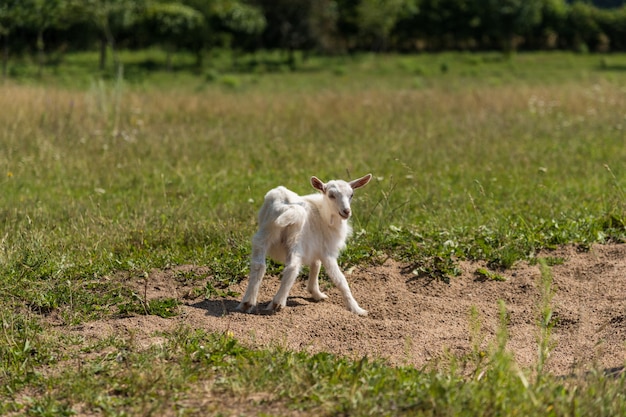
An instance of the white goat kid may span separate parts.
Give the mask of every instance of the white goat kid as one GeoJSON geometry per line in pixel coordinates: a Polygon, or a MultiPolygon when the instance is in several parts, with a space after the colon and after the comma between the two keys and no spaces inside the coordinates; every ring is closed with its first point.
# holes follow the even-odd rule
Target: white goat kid
{"type": "Polygon", "coordinates": [[[320,291],[318,280],[321,264],[328,275],[341,292],[350,311],[362,316],[367,315],[367,311],[361,308],[353,297],[345,277],[338,266],[337,258],[351,232],[348,222],[352,212],[350,204],[355,189],[365,186],[373,176],[369,174],[361,178],[348,182],[341,180],[333,180],[325,183],[313,175],[311,185],[322,193],[301,196],[281,186],[271,190],[265,195],[264,202],[259,213],[259,229],[252,239],[252,250],[249,283],[242,301],[236,309],[246,312],[253,312],[257,304],[257,297],[266,268],[266,255],[285,265],[280,288],[267,307],[269,311],[277,311],[285,307],[288,295],[303,264],[310,267],[307,288],[316,301],[327,299],[327,295],[320,291]]]}

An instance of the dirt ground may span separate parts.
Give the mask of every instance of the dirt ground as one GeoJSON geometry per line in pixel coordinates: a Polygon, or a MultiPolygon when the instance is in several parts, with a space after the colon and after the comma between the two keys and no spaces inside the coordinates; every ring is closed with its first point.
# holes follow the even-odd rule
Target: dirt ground
{"type": "MultiPolygon", "coordinates": [[[[286,308],[276,314],[246,314],[234,311],[240,297],[190,298],[190,289],[175,278],[182,273],[206,274],[206,268],[189,266],[150,272],[146,289],[148,298],[177,297],[183,303],[179,316],[169,319],[152,316],[135,316],[88,323],[70,329],[87,337],[134,334],[135,339],[146,346],[160,341],[155,332],[174,328],[182,323],[190,327],[219,332],[230,332],[243,343],[257,347],[280,346],[293,350],[324,351],[355,357],[385,358],[391,365],[410,365],[420,367],[451,353],[461,355],[470,351],[470,309],[476,307],[487,343],[494,340],[499,321],[499,300],[504,301],[508,312],[509,349],[521,367],[532,367],[537,359],[537,313],[540,271],[538,266],[523,263],[501,273],[504,281],[490,280],[476,273],[483,264],[461,262],[462,274],[447,283],[415,275],[410,266],[388,261],[380,266],[356,268],[346,274],[353,293],[361,306],[369,311],[368,317],[360,317],[346,311],[339,291],[327,281],[322,281],[322,288],[330,297],[322,302],[314,302],[306,292],[304,276],[294,285],[286,308]]],[[[556,374],[565,375],[591,368],[621,369],[626,359],[626,245],[596,245],[586,252],[570,246],[542,255],[565,260],[562,264],[551,267],[554,285],[552,338],[554,345],[546,368],[556,374]]],[[[258,301],[263,305],[270,301],[279,286],[279,276],[266,276],[258,301]]],[[[143,278],[128,277],[129,285],[138,285],[138,293],[143,293],[143,278]]],[[[243,294],[247,280],[229,289],[243,294]]]]}

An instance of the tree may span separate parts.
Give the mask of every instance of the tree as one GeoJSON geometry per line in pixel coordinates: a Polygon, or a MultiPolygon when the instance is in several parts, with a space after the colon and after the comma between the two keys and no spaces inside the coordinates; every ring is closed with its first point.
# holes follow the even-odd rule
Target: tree
{"type": "Polygon", "coordinates": [[[116,46],[116,33],[133,25],[142,17],[146,4],[146,0],[71,0],[74,13],[78,13],[86,20],[93,24],[100,33],[100,52],[99,67],[102,71],[106,67],[107,53],[107,45],[111,50],[115,66],[118,68],[120,63],[117,55],[116,46]]]}
{"type": "Polygon", "coordinates": [[[203,18],[203,24],[192,29],[186,32],[186,36],[181,39],[182,45],[194,53],[196,57],[196,67],[201,68],[203,64],[203,57],[205,48],[215,45],[218,41],[216,34],[216,30],[215,3],[221,0],[182,0],[181,3],[199,12],[203,18]]]}
{"type": "Polygon", "coordinates": [[[241,42],[243,37],[252,37],[260,35],[267,26],[267,22],[260,8],[239,1],[231,0],[220,0],[215,2],[213,10],[218,21],[220,28],[226,31],[233,37],[238,37],[241,42]]]}
{"type": "Polygon", "coordinates": [[[568,18],[568,29],[572,44],[577,51],[586,51],[590,48],[595,48],[596,44],[602,33],[597,20],[597,9],[593,6],[580,2],[576,2],[571,6],[568,18]]]}
{"type": "Polygon", "coordinates": [[[38,58],[39,75],[41,75],[45,58],[45,40],[44,35],[45,31],[53,27],[62,27],[68,23],[69,9],[69,3],[64,0],[24,0],[20,2],[20,6],[15,9],[17,13],[22,13],[20,19],[26,26],[30,26],[36,33],[36,46],[38,58]]]}
{"type": "Polygon", "coordinates": [[[565,1],[566,0],[544,0],[541,15],[542,22],[540,26],[545,45],[549,47],[555,47],[558,45],[559,37],[563,31],[569,9],[569,7],[565,1]]]}
{"type": "Polygon", "coordinates": [[[504,52],[509,53],[513,52],[517,49],[516,38],[527,34],[541,22],[541,13],[544,0],[484,0],[480,18],[483,29],[486,33],[494,39],[498,40],[504,52]]]}
{"type": "Polygon", "coordinates": [[[400,18],[404,16],[416,14],[419,9],[416,0],[361,0],[357,7],[357,17],[359,32],[362,38],[367,40],[374,49],[379,50],[385,50],[392,30],[400,18]]]}
{"type": "Polygon", "coordinates": [[[241,0],[180,0],[182,4],[192,8],[201,14],[203,18],[203,24],[187,31],[183,36],[179,36],[180,44],[196,54],[196,67],[202,67],[204,51],[208,48],[217,45],[234,46],[231,41],[235,38],[240,42],[245,42],[249,37],[254,38],[264,30],[266,25],[266,20],[260,8],[241,0]]]}
{"type": "Polygon", "coordinates": [[[618,9],[606,10],[601,10],[598,17],[598,24],[603,33],[607,36],[610,41],[610,46],[612,50],[626,50],[626,5],[618,9]]]}
{"type": "Polygon", "coordinates": [[[481,29],[481,15],[484,5],[476,0],[419,0],[414,7],[415,11],[401,15],[394,30],[395,35],[401,40],[403,49],[419,47],[431,50],[438,50],[454,48],[460,48],[465,49],[479,46],[483,36],[481,29]]]}
{"type": "Polygon", "coordinates": [[[167,66],[171,71],[171,55],[177,44],[181,42],[181,37],[188,32],[196,28],[201,27],[204,23],[204,17],[200,12],[190,7],[180,3],[172,2],[155,2],[148,5],[145,16],[162,43],[164,43],[167,54],[167,66]]]}
{"type": "Polygon", "coordinates": [[[334,2],[330,0],[255,0],[254,2],[262,9],[268,24],[262,36],[267,45],[280,48],[287,51],[287,62],[291,69],[295,69],[295,50],[310,50],[322,44],[318,29],[322,27],[335,27],[336,21],[331,20],[336,18],[335,14],[326,12],[333,7],[334,2]]]}
{"type": "Polygon", "coordinates": [[[0,0],[0,37],[3,41],[2,52],[2,72],[3,78],[6,78],[8,69],[9,49],[9,39],[11,34],[21,23],[23,14],[22,5],[18,0],[0,0]]]}

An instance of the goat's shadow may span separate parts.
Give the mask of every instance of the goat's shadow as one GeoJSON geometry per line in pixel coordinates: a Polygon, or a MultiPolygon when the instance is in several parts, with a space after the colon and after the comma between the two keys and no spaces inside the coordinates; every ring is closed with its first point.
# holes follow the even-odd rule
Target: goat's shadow
{"type": "MultiPolygon", "coordinates": [[[[247,314],[236,309],[240,301],[228,299],[206,299],[189,305],[191,307],[207,311],[206,315],[214,317],[224,317],[230,314],[247,314]]],[[[304,297],[288,297],[286,308],[291,308],[304,306],[306,304],[296,300],[299,299],[310,301],[313,299],[308,299],[304,297]]],[[[269,303],[269,302],[263,302],[258,304],[256,311],[254,315],[270,316],[276,313],[273,311],[264,310],[269,303]]]]}

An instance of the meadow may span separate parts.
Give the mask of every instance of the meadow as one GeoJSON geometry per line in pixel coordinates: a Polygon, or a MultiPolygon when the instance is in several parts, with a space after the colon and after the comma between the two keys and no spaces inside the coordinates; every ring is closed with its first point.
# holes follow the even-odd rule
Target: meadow
{"type": "Polygon", "coordinates": [[[534,370],[516,371],[506,350],[506,321],[479,371],[469,376],[454,366],[419,368],[389,366],[382,361],[246,347],[230,336],[185,328],[162,334],[163,344],[145,347],[115,336],[95,344],[63,332],[67,328],[123,315],[177,315],[176,299],[149,301],[117,279],[121,272],[139,278],[150,271],[180,265],[203,265],[208,275],[187,277],[206,298],[220,297],[247,275],[250,238],[256,226],[256,213],[266,191],[280,183],[299,193],[309,193],[308,177],[353,178],[372,172],[375,180],[355,198],[354,235],[340,261],[342,266],[376,264],[389,257],[414,265],[419,272],[442,280],[454,280],[459,259],[484,260],[492,271],[503,271],[520,261],[535,262],[538,251],[568,244],[616,243],[626,241],[626,146],[626,55],[520,54],[506,59],[496,54],[448,54],[409,56],[366,55],[347,58],[309,58],[294,73],[272,63],[272,57],[239,57],[235,68],[229,60],[216,58],[213,67],[196,74],[181,61],[175,71],[147,70],[143,64],[161,59],[127,52],[124,71],[90,75],[85,55],[68,55],[62,67],[45,71],[43,79],[32,78],[29,63],[17,63],[12,78],[0,84],[0,379],[0,413],[11,415],[226,415],[263,413],[269,415],[615,415],[625,413],[624,377],[608,377],[600,370],[581,379],[565,380],[534,370]]]}

